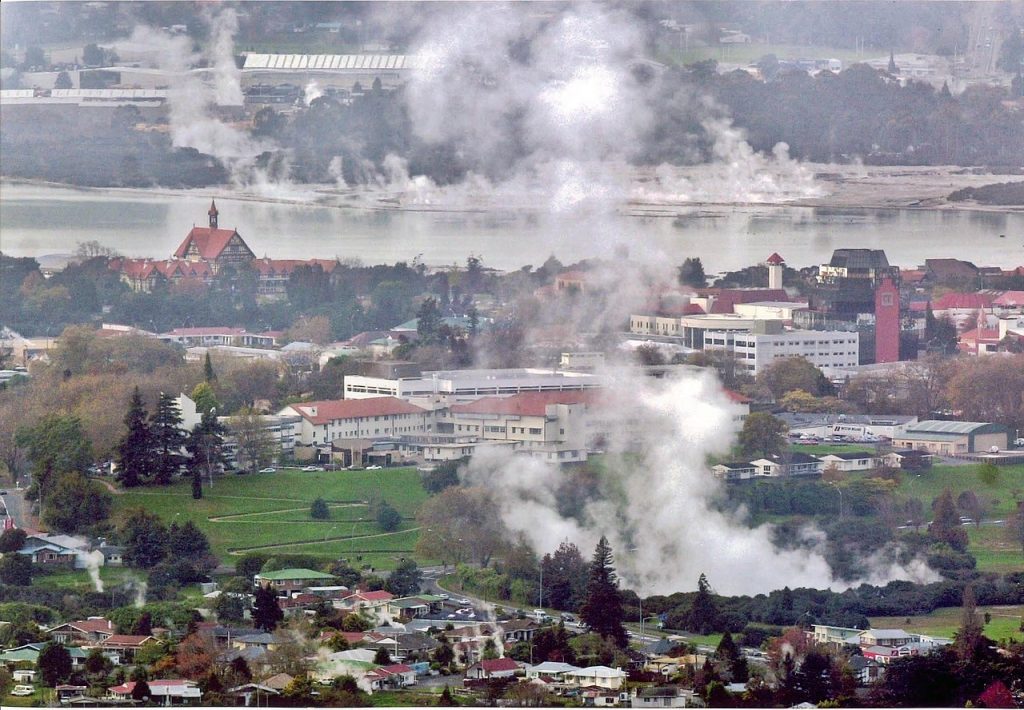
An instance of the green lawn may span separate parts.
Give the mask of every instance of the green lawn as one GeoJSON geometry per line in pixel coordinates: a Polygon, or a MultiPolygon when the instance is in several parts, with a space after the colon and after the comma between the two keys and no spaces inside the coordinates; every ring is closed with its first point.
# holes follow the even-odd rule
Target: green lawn
{"type": "MultiPolygon", "coordinates": [[[[33,586],[49,589],[65,589],[69,591],[91,591],[94,586],[87,570],[62,570],[49,574],[34,574],[32,581],[33,586]]],[[[99,568],[100,578],[104,585],[118,584],[128,577],[138,577],[140,573],[136,571],[120,567],[104,567],[99,568]]]]}
{"type": "Polygon", "coordinates": [[[978,569],[987,572],[1007,573],[1024,571],[1024,556],[1020,544],[1010,540],[1005,526],[986,525],[978,526],[971,525],[967,527],[970,542],[969,551],[976,557],[978,569]]]}
{"type": "Polygon", "coordinates": [[[919,498],[925,504],[925,510],[930,510],[931,501],[940,495],[948,487],[955,497],[965,490],[973,490],[977,496],[996,501],[988,517],[1006,518],[1015,508],[1015,497],[1024,496],[1024,465],[1004,466],[998,467],[999,474],[997,480],[991,486],[984,483],[978,475],[979,464],[962,466],[939,465],[918,474],[905,472],[901,478],[900,493],[907,496],[919,498]]]}
{"type": "MultiPolygon", "coordinates": [[[[873,617],[869,619],[873,628],[900,628],[909,632],[952,638],[960,625],[961,608],[957,607],[948,607],[935,610],[929,614],[910,617],[901,616],[893,617],[873,617]]],[[[978,607],[978,612],[982,617],[987,611],[991,616],[991,620],[985,627],[985,635],[996,641],[1012,638],[1018,640],[1024,640],[1024,632],[1020,631],[1021,618],[1024,613],[1024,605],[1007,606],[978,607]]]]}
{"type": "Polygon", "coordinates": [[[314,554],[326,557],[353,557],[365,553],[363,563],[389,568],[401,557],[411,556],[416,540],[414,514],[426,497],[417,472],[412,467],[374,471],[304,472],[293,469],[283,469],[274,474],[230,475],[215,479],[213,487],[204,487],[204,498],[192,500],[190,484],[183,482],[164,488],[149,487],[114,496],[115,513],[139,506],[159,515],[167,522],[191,520],[208,535],[215,554],[224,560],[247,551],[314,554]],[[386,500],[400,512],[405,520],[395,533],[383,533],[370,513],[368,502],[374,498],[386,500]],[[331,510],[330,520],[311,520],[308,507],[316,497],[325,498],[331,510]]]}

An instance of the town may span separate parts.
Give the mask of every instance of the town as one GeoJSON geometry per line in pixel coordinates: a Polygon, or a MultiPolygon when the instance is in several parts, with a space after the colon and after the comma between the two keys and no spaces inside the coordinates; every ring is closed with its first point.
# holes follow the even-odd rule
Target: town
{"type": "Polygon", "coordinates": [[[812,702],[840,696],[860,703],[892,700],[885,675],[895,659],[991,657],[991,681],[977,691],[989,698],[1012,698],[1007,673],[1019,659],[1023,448],[1020,399],[1024,335],[1024,271],[986,268],[953,259],[931,259],[910,269],[889,264],[881,250],[837,249],[828,263],[793,269],[779,253],[710,284],[699,260],[686,260],[673,283],[649,281],[612,330],[588,308],[608,301],[617,282],[599,260],[506,275],[470,256],[465,267],[360,267],[329,259],[283,260],[257,256],[244,235],[220,227],[221,210],[211,201],[205,227],[192,227],[169,259],[120,257],[92,243],[64,271],[44,273],[30,260],[2,256],[10,313],[31,308],[31,294],[93,287],[95,312],[55,337],[4,336],[4,461],[12,483],[5,492],[3,654],[14,693],[77,706],[133,703],[278,704],[393,702],[403,692],[422,703],[486,701],[674,707],[812,702]],[[787,587],[758,611],[754,598],[717,596],[702,575],[698,593],[645,598],[623,591],[620,602],[595,613],[595,575],[615,580],[610,550],[588,564],[577,546],[564,542],[539,556],[505,529],[486,488],[464,477],[477,452],[502,451],[560,469],[582,498],[601,468],[642,454],[642,424],[621,419],[618,367],[636,369],[655,389],[699,373],[713,377],[740,442],[708,462],[703,474],[725,508],[750,507],[755,522],[769,515],[822,517],[835,578],[856,579],[864,569],[847,555],[897,544],[926,558],[953,587],[952,598],[937,591],[923,612],[963,604],[967,627],[936,633],[923,616],[911,630],[886,619],[921,612],[920,601],[883,604],[863,598],[841,607],[787,587]],[[148,328],[172,302],[246,290],[251,304],[220,324],[184,311],[163,331],[148,328]],[[108,322],[111,306],[128,296],[147,300],[156,318],[108,322]],[[347,324],[315,312],[339,292],[352,301],[347,324]],[[295,319],[279,330],[244,325],[273,319],[275,310],[295,319]],[[524,310],[557,313],[558,324],[515,319],[524,310]],[[978,595],[987,620],[1018,610],[997,627],[981,624],[978,595]],[[374,318],[380,329],[353,333],[356,324],[374,318]]]}

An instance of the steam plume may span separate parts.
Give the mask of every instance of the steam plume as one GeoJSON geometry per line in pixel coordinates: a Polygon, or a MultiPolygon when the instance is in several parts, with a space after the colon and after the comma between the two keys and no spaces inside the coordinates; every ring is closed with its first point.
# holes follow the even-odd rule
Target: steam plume
{"type": "Polygon", "coordinates": [[[101,578],[99,569],[102,565],[104,560],[103,554],[98,550],[91,550],[83,556],[90,578],[96,592],[104,592],[104,584],[101,578]]]}

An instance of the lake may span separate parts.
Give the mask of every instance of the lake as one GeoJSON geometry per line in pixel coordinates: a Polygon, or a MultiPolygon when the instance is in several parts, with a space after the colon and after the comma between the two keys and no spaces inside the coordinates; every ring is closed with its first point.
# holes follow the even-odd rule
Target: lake
{"type": "Polygon", "coordinates": [[[1010,267],[1024,264],[1024,214],[960,210],[864,209],[751,205],[668,208],[663,216],[625,214],[621,210],[554,214],[524,210],[479,212],[419,211],[345,206],[342,197],[316,197],[335,204],[300,204],[252,200],[234,196],[222,188],[206,191],[84,190],[57,186],[5,183],[0,186],[0,250],[15,257],[73,253],[76,243],[93,239],[128,256],[163,258],[171,254],[193,225],[206,225],[210,196],[217,197],[221,227],[237,228],[257,255],[278,258],[342,257],[368,264],[407,261],[419,256],[429,265],[462,264],[470,253],[482,257],[486,266],[511,270],[527,264],[538,266],[552,253],[565,264],[584,258],[629,253],[635,258],[681,263],[685,257],[701,257],[709,273],[742,268],[778,251],[794,268],[825,262],[836,247],[884,248],[891,263],[910,269],[928,258],[955,257],[983,265],[1010,267]]]}

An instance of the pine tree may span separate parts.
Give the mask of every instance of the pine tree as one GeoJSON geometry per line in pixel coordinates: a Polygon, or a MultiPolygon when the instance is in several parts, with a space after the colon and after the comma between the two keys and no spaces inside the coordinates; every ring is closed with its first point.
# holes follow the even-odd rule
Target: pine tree
{"type": "Polygon", "coordinates": [[[279,605],[277,595],[268,584],[259,587],[255,594],[251,610],[252,618],[255,627],[268,632],[272,632],[284,617],[283,612],[279,605]]]}
{"type": "Polygon", "coordinates": [[[449,687],[446,683],[437,703],[437,706],[444,707],[452,707],[456,706],[449,687]]]}
{"type": "Polygon", "coordinates": [[[154,460],[154,482],[166,486],[179,471],[184,460],[181,450],[187,438],[181,428],[182,420],[176,400],[166,393],[161,393],[157,408],[150,420],[153,442],[154,460]]]}
{"type": "Polygon", "coordinates": [[[958,512],[950,490],[946,489],[933,503],[933,510],[934,518],[929,531],[930,536],[937,541],[946,543],[955,549],[962,552],[966,550],[968,542],[967,534],[960,523],[958,512]]]}
{"type": "Polygon", "coordinates": [[[207,352],[204,361],[204,381],[208,383],[214,382],[217,378],[216,374],[213,367],[209,352],[207,352]]]}
{"type": "Polygon", "coordinates": [[[585,599],[580,610],[581,619],[595,632],[606,638],[610,638],[621,648],[625,648],[629,641],[623,623],[623,613],[620,594],[617,584],[617,576],[612,565],[613,561],[611,549],[606,538],[602,536],[595,549],[590,569],[585,599]]]}
{"type": "Polygon", "coordinates": [[[955,647],[958,656],[964,661],[969,661],[974,657],[980,641],[983,637],[983,625],[976,608],[976,600],[973,585],[969,584],[964,589],[962,599],[961,626],[956,634],[955,647]]]}
{"type": "Polygon", "coordinates": [[[152,450],[152,433],[146,417],[145,407],[138,387],[135,387],[129,403],[129,407],[124,420],[127,431],[117,446],[117,456],[119,468],[118,477],[123,486],[132,487],[140,485],[151,470],[153,465],[152,450]]]}
{"type": "Polygon", "coordinates": [[[226,429],[217,419],[215,412],[211,410],[203,414],[200,423],[195,426],[185,442],[185,448],[189,455],[188,467],[193,478],[193,498],[198,491],[201,498],[201,489],[197,491],[196,476],[205,472],[211,481],[214,470],[219,470],[224,463],[224,444],[223,439],[226,429]]]}
{"type": "Polygon", "coordinates": [[[692,632],[700,634],[706,634],[716,630],[719,620],[719,613],[711,591],[710,585],[704,573],[699,576],[697,594],[694,599],[687,620],[686,629],[692,632]]]}

